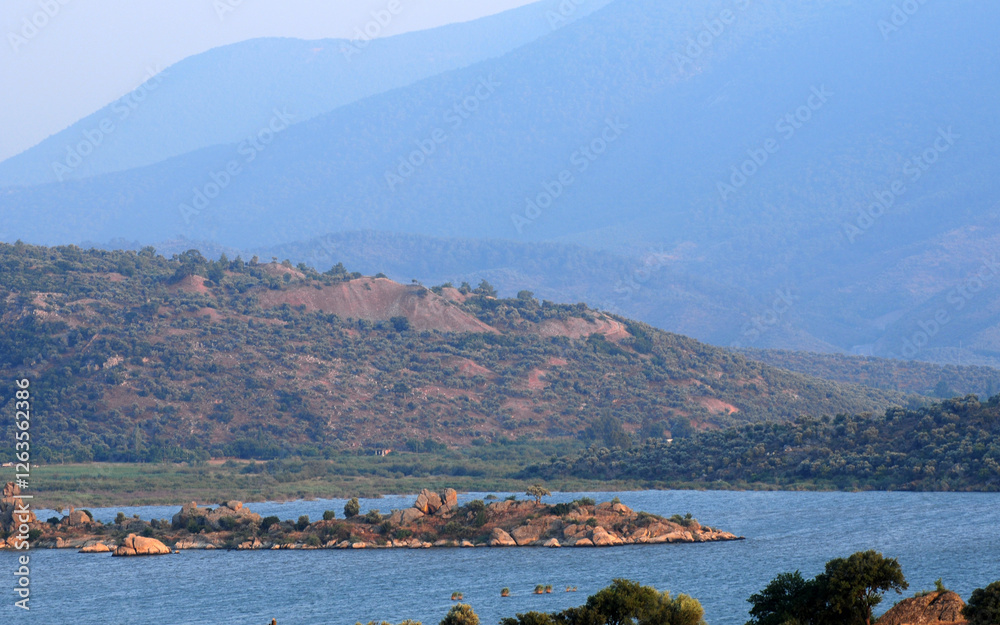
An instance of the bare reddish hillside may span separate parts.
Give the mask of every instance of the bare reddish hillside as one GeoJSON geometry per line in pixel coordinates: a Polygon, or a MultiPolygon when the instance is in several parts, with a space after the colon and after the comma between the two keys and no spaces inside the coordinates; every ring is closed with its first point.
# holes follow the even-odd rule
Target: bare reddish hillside
{"type": "Polygon", "coordinates": [[[595,333],[603,335],[609,340],[616,341],[631,337],[624,325],[617,321],[601,315],[593,321],[577,317],[573,317],[563,320],[552,319],[544,321],[538,325],[538,334],[545,336],[563,336],[574,339],[584,338],[595,333]]]}
{"type": "Polygon", "coordinates": [[[307,311],[320,311],[346,318],[364,319],[371,321],[386,321],[394,317],[406,317],[415,330],[436,330],[444,332],[477,332],[497,333],[495,329],[453,305],[449,301],[418,285],[403,285],[385,278],[364,278],[317,289],[313,286],[302,286],[283,291],[262,291],[257,299],[264,308],[276,307],[287,304],[293,307],[305,305],[307,311]]]}

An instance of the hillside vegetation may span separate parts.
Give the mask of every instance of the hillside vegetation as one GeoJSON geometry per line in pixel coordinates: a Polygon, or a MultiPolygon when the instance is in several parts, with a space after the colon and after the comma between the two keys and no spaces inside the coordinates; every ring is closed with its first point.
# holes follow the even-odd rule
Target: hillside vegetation
{"type": "Polygon", "coordinates": [[[592,479],[636,479],[657,484],[700,484],[713,487],[771,486],[787,488],[795,486],[849,489],[1000,491],[1000,394],[983,404],[974,395],[915,410],[889,409],[881,418],[868,415],[806,418],[787,423],[762,423],[739,426],[721,431],[699,433],[684,439],[650,442],[630,448],[593,448],[573,459],[559,459],[527,469],[522,477],[586,477],[592,479]]]}
{"type": "MultiPolygon", "coordinates": [[[[0,371],[6,379],[30,378],[34,397],[33,452],[42,461],[162,461],[227,456],[260,459],[381,448],[433,451],[443,445],[469,446],[519,439],[614,443],[626,435],[644,439],[761,420],[789,420],[799,415],[880,410],[907,400],[899,394],[827,382],[753,363],[738,355],[585,307],[538,302],[527,291],[512,299],[496,299],[490,285],[427,288],[352,274],[339,265],[321,275],[307,266],[226,259],[208,261],[194,250],[167,260],[148,247],[137,253],[39,247],[0,244],[0,371]]],[[[10,424],[1,431],[6,445],[13,436],[10,424]]],[[[3,389],[4,403],[13,392],[3,389]]]]}
{"type": "Polygon", "coordinates": [[[923,362],[894,360],[870,357],[777,350],[744,349],[740,351],[747,358],[792,371],[829,380],[942,398],[973,394],[988,398],[1000,391],[1000,370],[992,367],[976,366],[943,365],[923,362]]]}

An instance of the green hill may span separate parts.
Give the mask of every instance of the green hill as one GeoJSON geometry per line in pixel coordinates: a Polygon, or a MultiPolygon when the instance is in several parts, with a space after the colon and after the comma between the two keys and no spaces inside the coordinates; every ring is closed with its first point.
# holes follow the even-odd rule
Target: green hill
{"type": "MultiPolygon", "coordinates": [[[[762,420],[786,421],[799,416],[880,410],[909,401],[901,394],[823,381],[750,361],[737,354],[578,305],[538,302],[526,291],[511,299],[496,299],[489,285],[427,288],[348,273],[340,264],[322,275],[306,266],[221,258],[211,262],[193,250],[166,260],[149,247],[137,253],[38,247],[0,244],[0,373],[5,379],[30,378],[34,392],[33,449],[37,460],[149,461],[227,456],[265,458],[382,448],[420,450],[522,439],[526,441],[614,442],[624,436],[653,438],[762,420]]],[[[14,431],[9,423],[3,431],[3,444],[10,444],[14,431]]],[[[4,390],[2,404],[9,401],[14,387],[4,390]]]]}
{"type": "Polygon", "coordinates": [[[860,415],[800,419],[790,423],[758,423],[703,433],[670,442],[653,441],[630,448],[593,448],[573,459],[555,459],[549,463],[528,468],[521,477],[639,480],[650,484],[719,487],[831,488],[845,489],[1000,491],[1000,394],[982,404],[974,395],[915,410],[892,408],[882,416],[860,415]]]}

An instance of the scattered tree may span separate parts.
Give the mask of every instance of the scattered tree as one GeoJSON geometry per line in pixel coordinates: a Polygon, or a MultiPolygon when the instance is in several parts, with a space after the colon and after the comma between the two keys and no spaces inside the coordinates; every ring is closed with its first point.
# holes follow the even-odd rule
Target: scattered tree
{"type": "Polygon", "coordinates": [[[526,494],[531,497],[535,498],[536,503],[540,504],[542,497],[546,497],[551,495],[551,491],[538,484],[536,484],[531,486],[527,489],[526,494]]]}
{"type": "Polygon", "coordinates": [[[344,512],[345,518],[349,519],[357,516],[360,512],[360,505],[357,497],[353,497],[345,504],[344,508],[344,512]]]}

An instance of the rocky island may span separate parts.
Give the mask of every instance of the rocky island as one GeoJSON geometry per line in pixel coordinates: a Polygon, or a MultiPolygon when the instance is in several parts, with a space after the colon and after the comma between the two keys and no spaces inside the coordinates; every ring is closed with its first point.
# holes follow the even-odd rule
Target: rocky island
{"type": "MultiPolygon", "coordinates": [[[[412,507],[385,515],[374,509],[360,516],[356,499],[346,504],[343,518],[328,510],[323,519],[312,522],[307,517],[283,521],[275,517],[261,517],[234,500],[214,507],[200,507],[195,503],[185,504],[171,520],[144,520],[119,514],[114,523],[100,523],[86,511],[72,510],[65,516],[43,522],[31,519],[32,548],[73,548],[85,553],[112,552],[115,556],[156,555],[184,549],[320,549],[471,547],[604,547],[638,544],[686,543],[740,540],[736,535],[703,525],[689,516],[667,518],[630,509],[616,500],[601,503],[585,498],[568,503],[544,504],[539,496],[535,500],[472,501],[460,506],[456,490],[448,489],[442,492],[421,491],[412,507]]],[[[3,533],[0,548],[15,548],[7,537],[14,532],[8,521],[0,517],[3,533]]]]}

